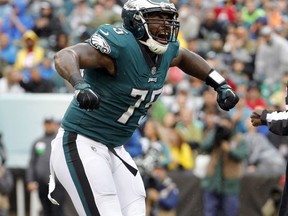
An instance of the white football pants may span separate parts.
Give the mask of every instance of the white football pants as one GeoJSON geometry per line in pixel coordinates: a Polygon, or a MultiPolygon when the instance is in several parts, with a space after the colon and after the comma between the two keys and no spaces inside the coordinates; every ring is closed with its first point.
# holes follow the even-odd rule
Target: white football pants
{"type": "MultiPolygon", "coordinates": [[[[139,172],[134,176],[127,168],[120,159],[115,156],[106,146],[81,135],[67,132],[60,128],[56,137],[52,142],[52,148],[50,162],[51,173],[49,187],[49,198],[53,203],[53,199],[50,195],[55,188],[54,181],[54,172],[61,183],[65,188],[71,198],[79,216],[145,216],[145,191],[143,182],[139,172]]],[[[124,146],[113,148],[121,158],[133,167],[136,168],[134,161],[124,148],[124,146]]]]}

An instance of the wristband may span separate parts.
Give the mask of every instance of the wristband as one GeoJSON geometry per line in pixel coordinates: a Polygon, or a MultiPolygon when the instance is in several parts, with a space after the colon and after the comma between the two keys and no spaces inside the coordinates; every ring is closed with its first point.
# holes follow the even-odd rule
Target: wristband
{"type": "Polygon", "coordinates": [[[263,110],[263,113],[262,111],[260,118],[262,126],[263,125],[267,125],[267,114],[270,113],[268,110],[263,110]]]}
{"type": "Polygon", "coordinates": [[[70,77],[68,81],[69,81],[69,84],[70,82],[72,86],[75,87],[75,85],[82,83],[84,83],[84,82],[83,78],[79,72],[75,72],[77,73],[73,73],[70,77]]]}
{"type": "Polygon", "coordinates": [[[215,89],[216,89],[220,86],[224,84],[227,84],[223,76],[220,75],[216,70],[212,69],[209,73],[206,79],[206,84],[209,85],[215,89]]]}

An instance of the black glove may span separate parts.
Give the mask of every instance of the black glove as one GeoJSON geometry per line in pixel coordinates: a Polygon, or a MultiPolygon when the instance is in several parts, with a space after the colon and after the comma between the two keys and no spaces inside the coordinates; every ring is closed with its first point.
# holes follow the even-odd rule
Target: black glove
{"type": "Polygon", "coordinates": [[[77,90],[75,92],[75,97],[79,104],[79,108],[87,110],[91,110],[98,109],[99,107],[100,101],[100,97],[92,90],[90,85],[86,83],[80,83],[78,84],[77,84],[73,87],[77,90]]]}
{"type": "Polygon", "coordinates": [[[224,84],[219,86],[219,87],[214,90],[216,90],[218,94],[217,97],[217,101],[219,105],[223,110],[228,111],[234,107],[238,102],[239,101],[239,97],[236,94],[231,88],[228,84],[224,83],[224,84]]]}

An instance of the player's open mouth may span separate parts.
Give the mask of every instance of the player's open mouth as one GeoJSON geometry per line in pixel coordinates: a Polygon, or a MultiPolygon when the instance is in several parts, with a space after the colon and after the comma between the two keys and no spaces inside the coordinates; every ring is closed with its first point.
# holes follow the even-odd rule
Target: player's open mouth
{"type": "Polygon", "coordinates": [[[158,42],[166,45],[166,43],[167,45],[170,38],[170,34],[167,32],[160,32],[156,37],[158,42]]]}

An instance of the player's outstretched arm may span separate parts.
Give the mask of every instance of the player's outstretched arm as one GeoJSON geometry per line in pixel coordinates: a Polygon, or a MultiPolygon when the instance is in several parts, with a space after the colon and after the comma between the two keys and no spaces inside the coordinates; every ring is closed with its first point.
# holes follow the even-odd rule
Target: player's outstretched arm
{"type": "Polygon", "coordinates": [[[219,105],[222,109],[227,111],[231,109],[238,103],[239,99],[237,95],[227,83],[225,79],[207,63],[207,61],[197,54],[190,51],[186,49],[180,48],[179,55],[173,59],[171,66],[176,66],[180,68],[184,72],[189,75],[193,76],[205,82],[209,85],[214,88],[214,90],[218,93],[217,97],[217,101],[219,105]]]}

